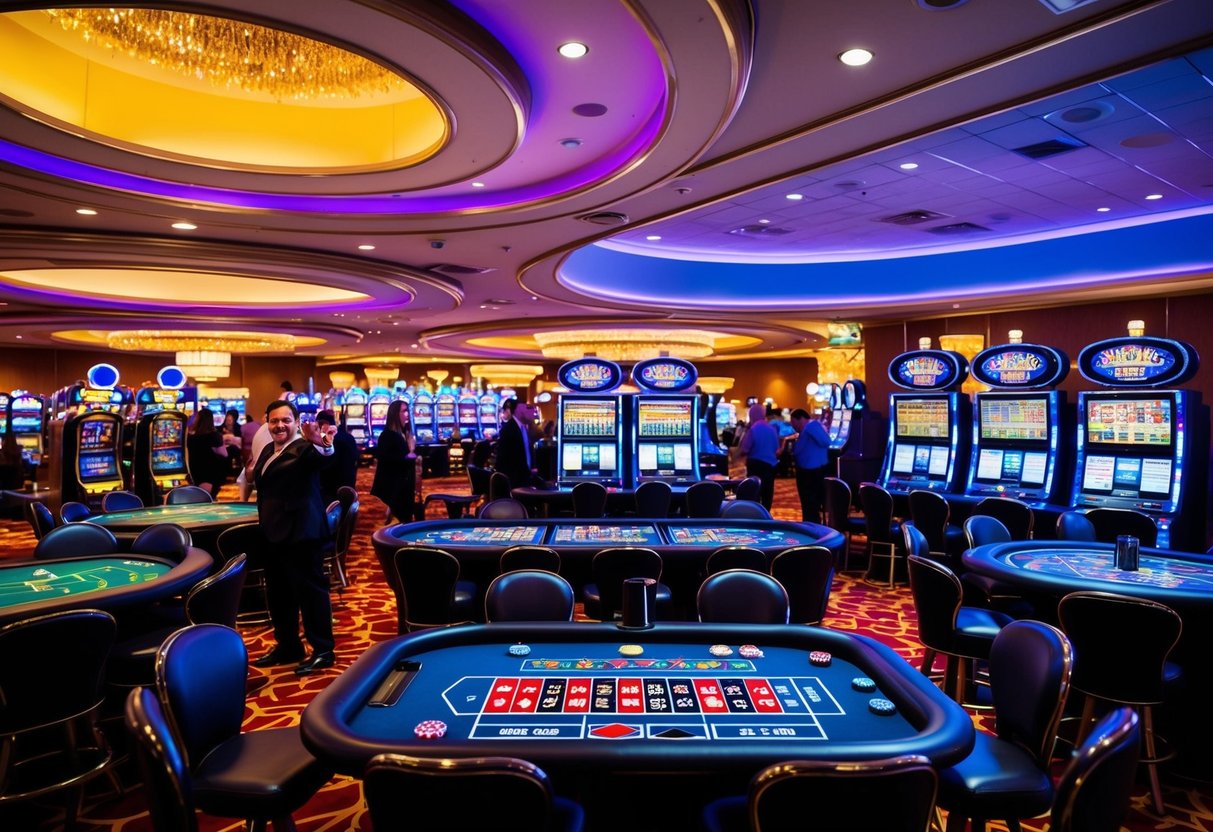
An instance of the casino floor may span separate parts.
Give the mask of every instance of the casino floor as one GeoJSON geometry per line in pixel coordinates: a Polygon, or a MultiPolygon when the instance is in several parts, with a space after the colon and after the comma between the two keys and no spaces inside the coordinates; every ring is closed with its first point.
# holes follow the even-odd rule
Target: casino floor
{"type": "MultiPolygon", "coordinates": [[[[395,611],[391,593],[383,582],[368,538],[384,517],[383,506],[369,494],[371,469],[361,469],[359,487],[363,507],[348,564],[353,583],[335,602],[337,661],[335,669],[300,681],[287,668],[270,671],[252,669],[245,730],[297,724],[302,709],[370,644],[395,636],[395,611]]],[[[718,782],[669,774],[658,778],[645,775],[621,777],[604,789],[618,798],[591,804],[589,820],[592,829],[617,828],[622,821],[631,832],[697,829],[699,805],[727,791],[742,792],[745,783],[718,782]]],[[[825,625],[874,637],[916,664],[921,655],[912,601],[907,588],[886,589],[867,585],[855,574],[837,576],[825,625]]],[[[1188,783],[1164,770],[1165,819],[1152,816],[1144,777],[1135,787],[1126,828],[1131,831],[1177,829],[1213,832],[1213,785],[1188,783]]],[[[294,816],[300,832],[371,829],[358,781],[336,776],[294,816]]],[[[98,783],[89,789],[78,828],[87,832],[144,832],[152,828],[139,787],[134,787],[120,800],[98,783]]],[[[0,830],[57,829],[61,810],[49,799],[46,805],[26,804],[0,808],[0,830]]],[[[33,551],[34,537],[24,520],[0,520],[0,559],[26,558],[33,551]]],[[[794,480],[779,479],[773,513],[777,519],[799,520],[794,480]]],[[[252,657],[262,654],[270,645],[267,628],[249,628],[242,631],[252,657]]],[[[239,822],[199,815],[201,831],[240,830],[239,822]]],[[[426,491],[447,492],[462,488],[464,479],[426,480],[426,491]]],[[[1049,829],[1046,819],[1024,822],[1023,829],[1037,832],[1049,829]]],[[[235,499],[235,486],[227,485],[220,498],[235,499]]],[[[988,717],[974,717],[979,728],[990,728],[988,717]]],[[[123,771],[124,782],[135,782],[133,768],[123,771]]],[[[433,519],[446,515],[440,504],[435,504],[433,519]]]]}

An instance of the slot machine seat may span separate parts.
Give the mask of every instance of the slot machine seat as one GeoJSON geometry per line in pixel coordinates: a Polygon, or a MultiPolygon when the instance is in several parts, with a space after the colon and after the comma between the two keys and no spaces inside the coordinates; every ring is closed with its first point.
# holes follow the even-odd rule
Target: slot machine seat
{"type": "Polygon", "coordinates": [[[825,477],[823,483],[823,522],[830,528],[844,535],[845,542],[842,551],[842,569],[849,569],[849,563],[852,534],[863,534],[866,528],[864,517],[851,517],[852,495],[850,487],[844,480],[836,477],[825,477]]]}
{"type": "Polygon", "coordinates": [[[888,572],[887,581],[889,588],[893,587],[899,577],[898,562],[904,562],[904,556],[899,556],[897,538],[901,536],[900,524],[893,521],[893,498],[887,490],[875,483],[865,482],[860,485],[859,492],[860,504],[863,510],[869,562],[865,580],[874,581],[874,569],[877,559],[884,559],[888,561],[888,572]]]}
{"type": "Polygon", "coordinates": [[[33,531],[36,540],[40,541],[52,530],[56,528],[58,524],[53,514],[47,506],[38,500],[27,503],[27,519],[33,531]]]}
{"type": "Polygon", "coordinates": [[[68,501],[63,503],[60,509],[60,520],[61,524],[77,523],[87,520],[92,514],[91,509],[83,503],[72,501],[68,501]]]}
{"type": "Polygon", "coordinates": [[[466,623],[474,621],[473,602],[477,595],[477,589],[474,583],[459,580],[460,564],[456,558],[444,550],[423,546],[405,546],[395,550],[390,566],[396,581],[388,581],[397,595],[398,626],[400,635],[420,629],[466,623]]]}
{"type": "Polygon", "coordinates": [[[822,546],[806,545],[787,548],[776,555],[770,562],[770,574],[783,585],[788,595],[790,608],[789,617],[790,623],[807,624],[820,624],[827,614],[834,573],[834,556],[830,550],[822,546]]]}
{"type": "Polygon", "coordinates": [[[635,489],[634,496],[636,507],[636,516],[643,518],[663,518],[668,517],[672,500],[672,490],[668,483],[660,480],[650,480],[642,483],[635,489]]]}
{"type": "Polygon", "coordinates": [[[101,506],[104,513],[136,509],[145,507],[143,501],[137,494],[127,491],[119,490],[106,493],[102,498],[101,506]]]}
{"type": "Polygon", "coordinates": [[[656,589],[657,613],[666,612],[672,603],[672,596],[668,586],[660,582],[663,566],[662,558],[656,551],[642,547],[612,547],[598,551],[591,563],[591,582],[585,584],[582,591],[586,617],[601,621],[612,621],[622,612],[624,581],[629,578],[649,578],[658,581],[656,589]]]}
{"type": "Polygon", "coordinates": [[[601,518],[605,515],[608,493],[606,487],[599,483],[586,481],[579,483],[572,489],[572,499],[574,518],[601,518]]]}
{"type": "Polygon", "coordinates": [[[725,499],[725,493],[723,487],[717,482],[709,480],[704,480],[692,484],[687,489],[685,496],[685,515],[689,518],[717,518],[721,516],[721,508],[725,499]]]}
{"type": "Polygon", "coordinates": [[[1096,542],[1096,531],[1094,525],[1084,513],[1077,511],[1066,511],[1059,515],[1056,525],[1056,535],[1058,539],[1063,540],[1090,542],[1096,542]]]}
{"type": "Polygon", "coordinates": [[[970,516],[987,516],[998,519],[1009,533],[1011,540],[1027,540],[1032,537],[1034,526],[1034,512],[1030,506],[1016,499],[1004,497],[988,497],[981,500],[974,508],[970,516]]]}
{"type": "Polygon", "coordinates": [[[1095,508],[1087,511],[1086,516],[1095,528],[1095,535],[1098,542],[1114,543],[1119,535],[1131,535],[1138,538],[1142,547],[1153,547],[1157,545],[1158,530],[1154,520],[1148,515],[1131,509],[1109,508],[1095,508]]]}
{"type": "Polygon", "coordinates": [[[193,485],[182,485],[170,489],[165,498],[165,505],[176,505],[206,503],[214,502],[213,496],[203,488],[193,485]]]}
{"type": "Polygon", "coordinates": [[[766,573],[744,568],[737,568],[715,573],[707,578],[699,588],[696,601],[699,620],[706,623],[784,624],[789,623],[790,605],[788,594],[780,582],[766,573]]]}
{"type": "Polygon", "coordinates": [[[487,588],[485,598],[485,619],[487,623],[510,621],[573,621],[575,595],[571,586],[565,579],[550,571],[524,569],[506,572],[496,577],[487,588]]]}
{"type": "Polygon", "coordinates": [[[734,569],[745,569],[762,572],[766,572],[768,567],[766,554],[757,548],[739,545],[731,545],[718,548],[708,556],[705,567],[706,576],[710,576],[723,571],[734,569]]]}
{"type": "Polygon", "coordinates": [[[911,491],[908,496],[908,501],[912,522],[926,538],[932,555],[945,561],[955,570],[960,564],[960,555],[965,547],[964,531],[961,527],[950,522],[950,506],[943,496],[933,491],[917,489],[911,491]]]}
{"type": "Polygon", "coordinates": [[[86,521],[57,527],[47,534],[36,544],[33,554],[34,559],[42,560],[83,556],[112,554],[119,551],[119,542],[110,530],[86,521]]]}

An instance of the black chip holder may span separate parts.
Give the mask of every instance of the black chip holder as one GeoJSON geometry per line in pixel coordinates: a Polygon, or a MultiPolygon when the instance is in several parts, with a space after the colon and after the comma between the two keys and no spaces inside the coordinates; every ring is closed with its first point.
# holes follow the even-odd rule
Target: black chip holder
{"type": "Polygon", "coordinates": [[[421,663],[413,661],[399,661],[388,674],[376,689],[367,703],[369,707],[390,707],[397,703],[422,667],[421,663]]]}

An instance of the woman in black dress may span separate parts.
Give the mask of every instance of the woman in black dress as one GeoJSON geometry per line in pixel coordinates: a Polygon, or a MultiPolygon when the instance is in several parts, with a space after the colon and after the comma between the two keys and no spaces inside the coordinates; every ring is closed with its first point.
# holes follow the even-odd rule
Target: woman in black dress
{"type": "Polygon", "coordinates": [[[193,424],[187,439],[187,447],[189,458],[189,469],[192,482],[208,491],[213,496],[217,496],[230,471],[230,465],[221,435],[214,425],[214,414],[210,409],[200,408],[194,417],[193,424]]]}
{"type": "Polygon", "coordinates": [[[375,449],[376,465],[371,494],[387,504],[385,523],[390,522],[393,516],[400,522],[411,522],[414,518],[416,477],[415,470],[417,456],[415,452],[415,440],[409,427],[403,424],[401,414],[405,401],[395,400],[389,405],[384,428],[380,435],[375,449]]]}

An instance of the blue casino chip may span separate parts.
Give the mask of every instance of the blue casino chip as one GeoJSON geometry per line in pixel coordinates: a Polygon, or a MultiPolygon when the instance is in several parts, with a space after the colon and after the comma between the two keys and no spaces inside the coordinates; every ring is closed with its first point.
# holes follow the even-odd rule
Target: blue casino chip
{"type": "Polygon", "coordinates": [[[516,644],[510,646],[508,649],[508,654],[512,656],[522,657],[530,654],[531,649],[528,645],[522,644],[516,644]]]}
{"type": "Polygon", "coordinates": [[[865,692],[872,692],[876,690],[877,686],[873,679],[865,677],[856,677],[851,680],[851,685],[856,691],[865,692]]]}
{"type": "Polygon", "coordinates": [[[884,716],[893,715],[896,711],[896,707],[894,703],[889,700],[882,698],[874,698],[869,701],[868,706],[870,711],[875,714],[884,716]]]}

